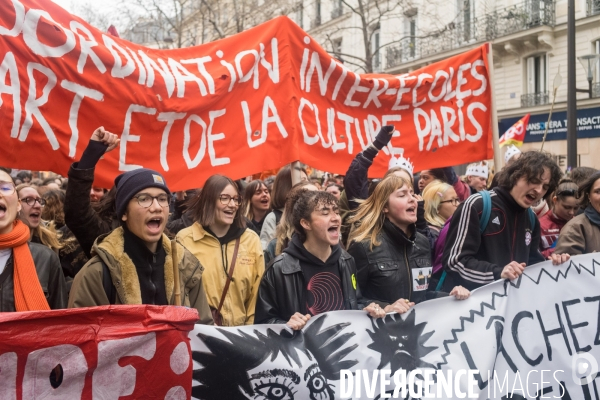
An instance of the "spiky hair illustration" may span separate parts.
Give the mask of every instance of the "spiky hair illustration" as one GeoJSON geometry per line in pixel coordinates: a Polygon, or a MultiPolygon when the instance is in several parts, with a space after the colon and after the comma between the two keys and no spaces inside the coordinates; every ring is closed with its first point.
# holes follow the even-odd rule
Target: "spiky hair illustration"
{"type": "Polygon", "coordinates": [[[311,360],[315,360],[324,376],[329,380],[339,380],[340,370],[348,369],[357,364],[358,360],[343,360],[346,356],[356,348],[357,344],[341,349],[356,333],[340,333],[351,323],[340,323],[321,330],[327,314],[316,318],[305,330],[290,332],[284,329],[279,334],[270,329],[264,334],[255,329],[252,335],[239,329],[237,334],[229,330],[217,329],[220,333],[226,337],[228,341],[202,334],[197,334],[211,352],[192,351],[192,359],[203,365],[203,369],[193,371],[193,378],[202,385],[191,388],[193,397],[208,400],[217,399],[244,400],[255,394],[247,372],[262,364],[269,356],[272,362],[281,354],[292,368],[302,367],[298,352],[302,352],[311,360]]]}
{"type": "Polygon", "coordinates": [[[434,365],[427,363],[421,359],[438,347],[429,347],[425,346],[425,342],[432,336],[434,332],[423,333],[426,324],[425,322],[415,325],[415,312],[413,311],[403,320],[400,314],[389,314],[384,319],[371,320],[373,331],[367,330],[373,342],[367,346],[369,348],[381,354],[381,359],[378,369],[385,367],[388,363],[390,364],[391,374],[400,369],[404,369],[408,372],[418,368],[434,368],[434,365]]]}

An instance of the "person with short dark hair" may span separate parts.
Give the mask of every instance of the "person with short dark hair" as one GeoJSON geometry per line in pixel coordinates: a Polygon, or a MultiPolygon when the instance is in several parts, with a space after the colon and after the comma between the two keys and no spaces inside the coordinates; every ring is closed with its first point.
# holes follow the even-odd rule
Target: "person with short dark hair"
{"type": "Polygon", "coordinates": [[[150,169],[141,168],[118,175],[114,182],[117,189],[115,202],[117,215],[122,225],[108,234],[99,237],[93,247],[93,256],[74,278],[69,298],[69,308],[88,307],[113,304],[136,304],[175,305],[175,279],[180,281],[181,305],[197,309],[199,316],[199,323],[212,324],[212,319],[203,285],[203,267],[189,251],[179,243],[172,244],[164,232],[168,216],[171,194],[162,175],[150,169]],[[174,271],[174,263],[177,263],[177,275],[174,271]],[[172,253],[176,247],[176,258],[172,253]]]}
{"type": "Polygon", "coordinates": [[[598,171],[595,169],[590,167],[580,166],[582,167],[577,167],[571,170],[570,177],[573,182],[580,186],[589,178],[598,171]]]}
{"type": "Polygon", "coordinates": [[[261,281],[256,308],[256,323],[262,324],[273,323],[285,323],[294,330],[302,329],[311,317],[326,312],[340,310],[366,310],[373,318],[380,318],[386,315],[382,307],[363,298],[356,282],[356,267],[353,258],[339,246],[341,221],[337,199],[328,192],[306,190],[299,196],[293,207],[292,217],[295,233],[288,247],[274,260],[261,281]]]}
{"type": "Polygon", "coordinates": [[[209,304],[214,313],[219,316],[214,323],[224,326],[252,325],[254,323],[255,307],[259,284],[264,272],[264,256],[258,235],[246,226],[245,219],[240,209],[242,198],[234,181],[224,175],[213,175],[205,182],[204,186],[190,207],[195,222],[191,226],[180,231],[177,235],[177,240],[185,246],[205,267],[203,280],[209,304]]]}
{"type": "MultiPolygon", "coordinates": [[[[539,251],[540,231],[539,221],[528,209],[541,199],[550,195],[557,186],[562,174],[556,162],[546,153],[535,151],[526,152],[516,161],[502,170],[499,177],[499,186],[490,192],[491,208],[488,222],[482,234],[480,230],[480,221],[484,207],[484,201],[481,194],[472,195],[458,207],[450,223],[443,255],[443,263],[446,276],[442,290],[446,292],[459,284],[471,290],[500,279],[514,279],[521,275],[526,265],[531,265],[545,260],[539,251]]],[[[567,260],[569,255],[556,253],[551,256],[554,263],[558,264],[567,260]]]]}
{"type": "Polygon", "coordinates": [[[567,253],[571,255],[585,254],[600,251],[600,172],[597,172],[592,175],[579,187],[578,196],[581,202],[581,206],[584,210],[583,214],[577,216],[567,222],[561,231],[556,244],[555,253],[567,253]]]}
{"type": "Polygon", "coordinates": [[[332,194],[336,199],[340,200],[341,192],[342,194],[343,189],[340,185],[336,184],[330,184],[326,187],[325,191],[332,194]]]}

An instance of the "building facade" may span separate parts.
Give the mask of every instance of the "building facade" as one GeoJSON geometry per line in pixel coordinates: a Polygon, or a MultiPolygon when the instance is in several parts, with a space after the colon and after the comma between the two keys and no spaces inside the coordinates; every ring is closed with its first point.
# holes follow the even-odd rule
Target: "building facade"
{"type": "MultiPolygon", "coordinates": [[[[555,155],[559,164],[566,170],[567,30],[567,0],[529,0],[521,1],[501,0],[491,1],[481,0],[429,1],[419,0],[409,3],[372,0],[311,0],[299,3],[291,17],[321,43],[333,55],[357,71],[402,74],[489,42],[493,50],[494,69],[493,82],[501,134],[520,118],[529,113],[531,117],[523,150],[540,149],[546,126],[549,130],[543,148],[555,155]],[[550,122],[548,118],[554,100],[554,105],[550,122]]],[[[579,164],[600,169],[600,119],[600,64],[593,55],[600,54],[600,0],[576,0],[576,57],[589,56],[591,67],[591,85],[584,65],[587,61],[578,62],[576,68],[577,87],[581,89],[591,88],[591,96],[587,93],[578,93],[578,148],[579,164]]]]}

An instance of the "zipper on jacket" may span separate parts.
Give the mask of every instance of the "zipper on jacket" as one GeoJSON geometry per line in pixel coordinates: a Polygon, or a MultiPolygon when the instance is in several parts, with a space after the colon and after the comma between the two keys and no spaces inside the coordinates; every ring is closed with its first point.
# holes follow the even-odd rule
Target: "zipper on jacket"
{"type": "Polygon", "coordinates": [[[411,301],[410,300],[412,296],[412,280],[410,268],[409,263],[407,256],[407,248],[405,243],[404,248],[404,256],[408,274],[409,285],[409,296],[407,300],[411,301]]]}
{"type": "Polygon", "coordinates": [[[516,215],[515,216],[515,221],[513,233],[513,239],[511,251],[511,261],[514,261],[514,253],[516,237],[517,227],[518,219],[516,215]]]}

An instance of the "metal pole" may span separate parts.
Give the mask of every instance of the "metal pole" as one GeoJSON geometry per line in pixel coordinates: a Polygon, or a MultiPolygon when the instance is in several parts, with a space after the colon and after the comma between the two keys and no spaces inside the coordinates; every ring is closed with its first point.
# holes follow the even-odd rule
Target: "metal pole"
{"type": "Polygon", "coordinates": [[[577,109],[576,100],[576,68],[575,19],[575,0],[568,0],[568,14],[567,37],[568,56],[567,63],[567,166],[573,168],[577,167],[577,138],[576,113],[577,109]]]}
{"type": "Polygon", "coordinates": [[[491,95],[492,137],[492,141],[494,153],[494,157],[495,173],[497,173],[503,168],[503,159],[499,144],[499,132],[497,112],[495,96],[494,77],[494,70],[492,49],[490,43],[487,43],[487,56],[490,84],[491,95]]]}

